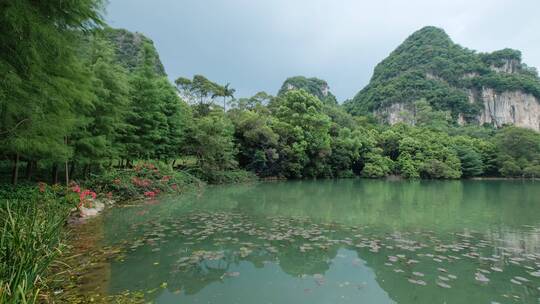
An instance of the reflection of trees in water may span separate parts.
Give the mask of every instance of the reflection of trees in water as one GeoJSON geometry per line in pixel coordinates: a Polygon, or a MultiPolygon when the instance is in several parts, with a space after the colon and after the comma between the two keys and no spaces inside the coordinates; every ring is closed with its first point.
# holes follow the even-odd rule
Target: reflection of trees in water
{"type": "Polygon", "coordinates": [[[305,252],[301,252],[298,248],[290,247],[281,249],[278,254],[279,264],[282,270],[286,273],[294,277],[299,277],[303,275],[325,274],[330,268],[330,262],[336,256],[338,248],[335,246],[326,250],[316,249],[305,252]]]}
{"type": "Polygon", "coordinates": [[[173,290],[183,290],[186,295],[195,294],[197,293],[211,283],[221,281],[229,268],[230,264],[219,260],[219,265],[213,266],[207,261],[203,261],[200,265],[185,272],[181,276],[175,277],[173,274],[167,281],[172,283],[170,283],[173,290]]]}
{"type": "MultiPolygon", "coordinates": [[[[229,272],[242,262],[248,262],[256,267],[261,268],[267,263],[276,261],[284,272],[294,277],[324,273],[330,269],[330,262],[336,255],[338,247],[329,245],[327,249],[314,249],[303,252],[298,248],[309,241],[301,237],[295,237],[295,241],[286,240],[280,241],[272,241],[262,238],[260,234],[250,235],[243,233],[238,233],[233,235],[223,234],[217,231],[214,235],[203,241],[195,243],[179,235],[170,238],[166,238],[164,243],[156,243],[156,247],[161,249],[157,252],[153,252],[152,247],[144,246],[130,253],[125,262],[113,264],[112,292],[119,292],[125,290],[125,284],[139,278],[135,284],[136,289],[151,290],[160,286],[163,282],[167,282],[167,288],[173,292],[180,290],[186,294],[195,294],[214,282],[220,282],[230,276],[235,276],[229,272]],[[188,253],[192,256],[203,252],[208,258],[187,266],[179,266],[178,261],[188,253]],[[249,248],[249,254],[242,254],[242,248],[249,248]],[[227,236],[236,241],[223,242],[227,236]],[[149,266],[158,262],[154,267],[149,266]]],[[[258,221],[242,223],[250,227],[256,226],[263,232],[265,227],[258,227],[258,221]]],[[[296,229],[303,229],[296,227],[279,227],[284,230],[291,228],[296,229]]],[[[160,294],[156,292],[148,295],[155,298],[160,294]]]]}
{"type": "MultiPolygon", "coordinates": [[[[489,269],[490,263],[462,257],[463,252],[476,252],[488,258],[493,252],[493,246],[479,246],[488,242],[491,236],[477,233],[464,233],[458,236],[452,234],[444,236],[431,232],[422,232],[416,233],[397,231],[383,235],[378,232],[335,225],[316,241],[311,242],[302,237],[298,237],[292,242],[288,239],[280,241],[269,241],[257,234],[235,233],[231,242],[223,242],[227,234],[216,233],[203,242],[191,243],[179,237],[172,238],[160,245],[159,266],[151,268],[140,267],[141,274],[137,274],[132,267],[138,264],[150,265],[156,258],[151,252],[151,248],[141,248],[130,255],[129,260],[134,260],[135,265],[113,265],[113,282],[126,282],[130,279],[121,275],[142,276],[146,273],[143,289],[149,290],[159,287],[162,282],[168,282],[167,288],[173,292],[179,290],[188,295],[195,295],[209,285],[227,279],[230,271],[243,262],[248,262],[259,269],[269,262],[277,262],[284,273],[296,278],[305,275],[326,274],[331,268],[331,264],[340,248],[355,251],[360,258],[365,261],[365,265],[374,271],[378,285],[387,292],[390,298],[399,303],[433,303],[445,300],[451,303],[483,303],[495,300],[503,301],[502,293],[519,295],[524,301],[531,298],[530,290],[512,291],[508,280],[514,276],[523,275],[523,269],[518,267],[510,267],[501,274],[490,274],[491,282],[485,286],[482,292],[478,292],[478,284],[473,277],[478,267],[489,269]],[[178,267],[178,255],[163,254],[173,252],[178,248],[183,248],[182,253],[204,252],[201,256],[211,257],[188,267],[178,267]],[[470,244],[470,248],[458,253],[449,250],[445,253],[433,251],[442,245],[448,246],[470,244]],[[457,276],[459,279],[445,282],[453,287],[445,290],[436,285],[439,276],[445,276],[449,273],[457,276]],[[449,256],[453,254],[462,258],[453,262],[435,262],[432,257],[427,258],[418,254],[449,256]],[[415,286],[406,279],[414,277],[413,272],[420,272],[426,275],[420,278],[427,282],[427,286],[415,286]],[[404,255],[400,260],[389,265],[389,256],[404,255]],[[371,252],[368,243],[378,242],[378,252],[371,252]],[[244,255],[240,254],[241,248],[247,246],[253,250],[244,255]],[[302,252],[300,247],[310,243],[313,248],[302,252]],[[116,271],[116,267],[124,268],[129,266],[130,272],[116,271]],[[314,244],[324,244],[327,249],[322,249],[314,244]],[[406,263],[411,259],[417,259],[418,263],[406,263]],[[356,248],[361,243],[365,244],[366,248],[356,248]],[[441,272],[436,268],[445,268],[448,272],[441,272]],[[268,250],[270,242],[274,252],[268,250]],[[396,272],[397,268],[404,272],[396,272]]],[[[264,227],[259,227],[257,219],[243,218],[244,223],[252,229],[259,228],[262,232],[264,227]]],[[[281,231],[304,228],[294,226],[291,222],[291,227],[281,226],[281,231]]],[[[306,228],[313,229],[313,225],[302,221],[306,228]]],[[[160,294],[156,292],[148,296],[156,297],[160,294]]],[[[327,226],[318,226],[323,232],[327,226]]]]}
{"type": "Polygon", "coordinates": [[[236,202],[237,210],[254,214],[267,215],[302,216],[325,222],[333,221],[354,225],[374,225],[382,227],[393,227],[401,229],[416,228],[446,230],[459,230],[465,225],[474,229],[486,228],[488,224],[503,221],[507,224],[538,223],[540,188],[536,183],[527,181],[397,181],[351,179],[328,181],[300,181],[280,183],[265,183],[242,188],[246,191],[231,191],[231,195],[223,197],[221,191],[209,192],[210,198],[201,202],[205,205],[219,204],[223,200],[236,202]]]}
{"type": "MultiPolygon", "coordinates": [[[[293,277],[327,273],[340,247],[354,250],[377,275],[377,282],[396,301],[402,303],[438,303],[443,296],[450,302],[469,302],[467,296],[475,302],[490,302],[508,289],[509,274],[520,275],[522,268],[509,268],[508,273],[492,274],[490,284],[479,294],[478,283],[473,279],[477,267],[489,268],[489,264],[464,259],[450,264],[438,264],[431,260],[422,261],[419,265],[401,265],[405,273],[395,272],[396,267],[387,266],[388,256],[397,252],[383,248],[377,253],[370,252],[368,248],[358,248],[342,243],[328,243],[328,249],[317,248],[303,252],[298,248],[301,244],[314,242],[301,238],[294,241],[270,241],[260,237],[261,231],[270,231],[271,219],[277,217],[309,217],[316,223],[339,222],[354,225],[369,225],[371,232],[367,237],[385,239],[391,232],[404,242],[416,242],[409,233],[416,230],[434,230],[444,243],[455,242],[454,232],[463,231],[465,227],[482,232],[488,232],[487,241],[505,240],[509,247],[522,248],[527,252],[540,253],[539,234],[515,233],[510,230],[498,231],[491,229],[521,218],[526,222],[535,223],[540,206],[533,204],[533,195],[540,195],[539,189],[528,185],[475,182],[389,182],[358,180],[339,181],[275,183],[243,186],[227,191],[212,187],[197,201],[190,201],[189,206],[165,201],[151,208],[147,217],[140,217],[138,221],[143,223],[151,218],[159,224],[168,227],[166,242],[158,244],[161,251],[155,253],[150,248],[142,247],[129,254],[126,264],[113,264],[113,290],[118,291],[135,277],[146,278],[136,286],[146,290],[156,288],[165,281],[172,292],[179,290],[187,294],[195,294],[211,284],[228,278],[227,273],[244,261],[262,269],[267,262],[278,262],[282,270],[293,277]],[[205,241],[186,240],[174,226],[174,222],[185,223],[194,206],[201,210],[225,210],[250,216],[231,219],[224,227],[240,224],[259,229],[255,235],[249,235],[244,232],[230,235],[239,241],[223,241],[224,234],[217,231],[205,241]],[[186,253],[202,250],[210,252],[222,251],[225,256],[215,261],[206,260],[191,267],[175,267],[180,251],[186,253]],[[442,289],[435,284],[440,266],[451,268],[460,280],[450,282],[451,289],[442,289]],[[417,287],[406,280],[414,266],[426,274],[427,286],[417,287]],[[238,253],[242,243],[251,243],[250,254],[243,256],[238,253]],[[151,265],[157,260],[160,264],[154,267],[141,265],[151,265]],[[275,250],[268,251],[268,242],[275,250]]],[[[140,234],[140,228],[133,229],[132,220],[141,209],[125,210],[127,216],[114,217],[114,223],[107,222],[109,235],[140,234]]],[[[336,224],[331,233],[327,233],[328,239],[343,240],[348,237],[353,238],[355,232],[336,224]]],[[[291,224],[282,229],[294,229],[299,228],[291,224]]],[[[149,296],[157,297],[157,292],[149,296]]],[[[495,250],[488,246],[487,250],[495,250]]]]}

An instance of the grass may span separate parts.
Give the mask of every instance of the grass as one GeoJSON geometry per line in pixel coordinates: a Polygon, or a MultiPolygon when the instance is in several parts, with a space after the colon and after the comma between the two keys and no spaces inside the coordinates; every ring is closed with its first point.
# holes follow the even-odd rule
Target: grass
{"type": "Polygon", "coordinates": [[[16,199],[0,200],[0,303],[16,304],[21,303],[36,303],[40,294],[40,290],[44,287],[43,278],[48,268],[60,252],[61,246],[62,229],[69,212],[69,205],[54,198],[48,198],[44,195],[40,196],[30,194],[16,199]]]}
{"type": "MultiPolygon", "coordinates": [[[[70,190],[71,188],[59,185],[51,185],[27,183],[14,187],[0,184],[0,304],[32,304],[44,299],[48,287],[44,279],[50,266],[62,251],[63,228],[69,215],[70,209],[77,205],[79,197],[70,190]]],[[[157,162],[153,163],[142,162],[131,169],[114,169],[92,177],[81,185],[105,196],[119,200],[138,198],[159,193],[180,193],[194,187],[201,187],[204,183],[199,178],[203,176],[208,183],[225,183],[244,182],[256,179],[253,174],[242,170],[208,172],[191,175],[187,170],[181,171],[172,169],[169,165],[157,162]]]]}

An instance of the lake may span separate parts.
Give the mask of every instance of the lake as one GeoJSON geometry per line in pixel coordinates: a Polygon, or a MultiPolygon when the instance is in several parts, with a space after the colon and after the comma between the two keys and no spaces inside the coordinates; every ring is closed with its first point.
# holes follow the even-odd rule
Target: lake
{"type": "Polygon", "coordinates": [[[99,220],[94,232],[100,238],[93,246],[120,247],[122,254],[102,265],[96,273],[88,273],[87,288],[113,295],[129,290],[144,293],[145,300],[157,303],[483,303],[540,303],[540,183],[532,181],[400,181],[351,179],[337,180],[273,182],[244,185],[211,186],[200,191],[176,197],[164,197],[130,206],[109,209],[99,220]]]}

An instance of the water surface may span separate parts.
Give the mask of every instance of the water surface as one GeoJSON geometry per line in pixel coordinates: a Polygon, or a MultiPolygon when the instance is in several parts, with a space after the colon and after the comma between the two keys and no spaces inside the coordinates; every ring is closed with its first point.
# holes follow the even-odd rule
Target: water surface
{"type": "Polygon", "coordinates": [[[163,198],[127,208],[115,208],[105,214],[102,223],[103,245],[121,246],[125,251],[121,258],[111,261],[101,287],[110,295],[128,290],[145,292],[146,300],[161,303],[540,303],[540,183],[529,181],[392,181],[370,180],[325,180],[284,182],[212,187],[187,195],[163,198]]]}

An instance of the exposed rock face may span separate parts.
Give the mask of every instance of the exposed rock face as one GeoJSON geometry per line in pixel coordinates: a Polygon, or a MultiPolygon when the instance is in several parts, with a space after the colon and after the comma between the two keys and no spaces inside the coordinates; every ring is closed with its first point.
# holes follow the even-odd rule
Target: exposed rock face
{"type": "Polygon", "coordinates": [[[517,72],[521,64],[518,60],[512,59],[507,59],[509,60],[504,60],[503,64],[499,66],[491,65],[490,68],[494,71],[498,73],[504,73],[513,74],[517,72]]]}
{"type": "Polygon", "coordinates": [[[522,127],[540,131],[540,101],[532,95],[518,91],[498,93],[489,88],[483,88],[481,94],[481,100],[476,102],[483,102],[484,108],[478,119],[480,124],[488,123],[500,128],[505,124],[511,124],[522,127]]]}
{"type": "MultiPolygon", "coordinates": [[[[480,114],[476,119],[480,125],[487,123],[492,125],[498,128],[508,124],[540,131],[540,101],[532,95],[518,91],[507,91],[502,93],[498,93],[494,90],[490,88],[484,88],[479,92],[469,91],[469,99],[471,103],[483,103],[483,109],[480,114]]],[[[392,125],[401,122],[412,123],[414,119],[414,115],[412,111],[411,104],[403,103],[395,103],[387,107],[380,108],[373,113],[384,122],[392,125]]],[[[461,113],[458,117],[458,124],[463,125],[467,123],[461,113]]]]}
{"type": "Polygon", "coordinates": [[[412,34],[387,57],[376,66],[369,84],[359,91],[354,98],[344,103],[345,110],[354,115],[374,115],[384,122],[391,124],[402,122],[415,123],[413,103],[424,99],[434,109],[451,113],[453,119],[459,124],[489,124],[498,127],[509,124],[540,131],[540,78],[536,70],[521,62],[521,52],[513,49],[505,49],[487,53],[479,53],[455,44],[442,29],[427,26],[412,34]]]}
{"type": "Polygon", "coordinates": [[[387,107],[381,108],[375,111],[375,116],[380,118],[386,123],[393,125],[400,122],[412,123],[411,118],[414,116],[412,111],[411,104],[399,103],[395,103],[387,107]]]}

